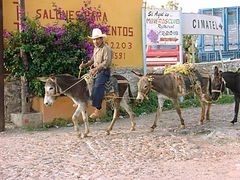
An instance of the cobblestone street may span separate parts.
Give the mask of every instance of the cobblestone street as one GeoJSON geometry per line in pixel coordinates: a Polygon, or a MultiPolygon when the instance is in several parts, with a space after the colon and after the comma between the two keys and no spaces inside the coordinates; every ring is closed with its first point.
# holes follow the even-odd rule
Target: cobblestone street
{"type": "Polygon", "coordinates": [[[54,179],[58,180],[91,179],[178,179],[206,179],[210,180],[214,179],[223,180],[240,178],[240,124],[238,121],[233,127],[230,123],[233,117],[233,112],[234,104],[226,105],[213,105],[211,113],[211,122],[204,122],[203,126],[198,125],[198,120],[200,116],[200,108],[195,108],[183,109],[183,116],[185,119],[186,129],[180,129],[180,124],[177,114],[174,110],[170,111],[164,111],[158,126],[152,134],[149,127],[152,125],[155,114],[146,115],[136,118],[137,128],[134,132],[129,132],[130,126],[129,119],[120,119],[116,123],[112,132],[109,136],[105,135],[105,130],[109,123],[96,123],[90,124],[91,136],[84,139],[77,138],[72,127],[60,128],[52,128],[46,131],[29,131],[7,127],[5,132],[0,133],[0,179],[5,180],[31,179],[38,180],[54,179]]]}

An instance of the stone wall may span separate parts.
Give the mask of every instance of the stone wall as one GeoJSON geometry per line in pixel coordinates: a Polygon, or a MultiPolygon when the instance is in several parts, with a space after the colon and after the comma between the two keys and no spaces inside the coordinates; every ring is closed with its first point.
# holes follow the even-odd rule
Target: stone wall
{"type": "Polygon", "coordinates": [[[4,102],[5,116],[5,120],[6,122],[10,121],[10,114],[13,113],[21,112],[21,85],[20,81],[16,80],[12,81],[5,81],[4,84],[4,102]]]}
{"type": "Polygon", "coordinates": [[[217,66],[223,71],[237,71],[240,66],[240,59],[237,59],[233,60],[227,60],[223,61],[223,64],[222,61],[217,61],[205,63],[196,63],[196,66],[197,68],[206,70],[208,72],[213,73],[213,66],[217,66]]]}
{"type": "MultiPolygon", "coordinates": [[[[21,112],[21,94],[20,81],[14,81],[8,82],[6,81],[4,85],[5,93],[4,99],[5,103],[5,115],[6,121],[10,121],[10,113],[14,113],[21,112]]],[[[217,65],[218,67],[224,71],[236,71],[239,67],[240,69],[240,59],[235,59],[237,60],[228,60],[224,61],[223,66],[221,61],[210,62],[206,63],[199,63],[195,64],[198,69],[202,69],[207,72],[212,73],[213,71],[213,66],[217,65]]],[[[128,79],[131,85],[131,90],[134,96],[138,95],[137,94],[137,83],[139,78],[135,74],[130,71],[134,70],[139,72],[143,72],[143,68],[118,68],[114,70],[113,69],[113,74],[116,73],[122,75],[128,79]]]]}
{"type": "MultiPolygon", "coordinates": [[[[196,63],[195,65],[200,71],[202,70],[205,72],[209,72],[211,75],[213,72],[213,68],[214,66],[218,66],[222,71],[237,71],[238,68],[240,68],[240,59],[236,59],[234,60],[227,60],[223,61],[223,64],[221,61],[217,61],[205,63],[196,63]]],[[[130,71],[135,70],[139,72],[143,72],[143,68],[119,68],[115,70],[114,69],[113,73],[121,74],[129,80],[131,84],[131,89],[135,96],[136,96],[137,90],[137,83],[139,78],[133,73],[130,71]]],[[[157,71],[155,72],[158,73],[161,71],[161,70],[157,71]]],[[[151,69],[151,73],[155,73],[152,71],[151,69]]]]}

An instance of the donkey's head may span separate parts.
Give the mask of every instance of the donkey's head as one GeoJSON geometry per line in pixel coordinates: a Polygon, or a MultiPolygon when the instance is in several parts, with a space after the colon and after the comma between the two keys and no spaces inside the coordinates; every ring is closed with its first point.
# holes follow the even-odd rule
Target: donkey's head
{"type": "Polygon", "coordinates": [[[152,78],[147,76],[142,76],[139,80],[137,85],[138,87],[138,92],[136,100],[142,102],[144,99],[148,99],[148,95],[151,89],[152,84],[151,86],[151,84],[152,78]]]}
{"type": "Polygon", "coordinates": [[[224,91],[225,87],[225,82],[222,75],[222,71],[219,71],[218,67],[216,65],[214,68],[214,73],[212,83],[212,98],[213,100],[217,100],[222,92],[224,91]]]}
{"type": "Polygon", "coordinates": [[[137,84],[138,90],[138,91],[136,99],[138,102],[142,102],[144,99],[148,99],[148,93],[150,92],[151,88],[151,84],[152,78],[149,76],[144,76],[140,73],[133,70],[131,71],[140,78],[139,79],[139,80],[137,84]]]}
{"type": "Polygon", "coordinates": [[[50,77],[46,78],[47,77],[42,77],[38,78],[40,81],[45,82],[45,86],[44,87],[45,91],[44,100],[44,105],[47,106],[51,106],[55,101],[59,93],[58,86],[57,88],[56,81],[56,77],[52,76],[54,77],[50,77]]]}

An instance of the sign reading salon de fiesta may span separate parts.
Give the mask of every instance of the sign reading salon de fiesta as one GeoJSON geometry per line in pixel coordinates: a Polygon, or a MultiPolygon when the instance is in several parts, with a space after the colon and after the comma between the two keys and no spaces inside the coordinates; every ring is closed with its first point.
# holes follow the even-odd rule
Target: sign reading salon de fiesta
{"type": "Polygon", "coordinates": [[[211,35],[224,36],[224,30],[222,21],[221,17],[215,16],[206,15],[202,14],[186,13],[184,14],[182,14],[183,24],[182,33],[185,34],[194,34],[201,35],[199,34],[211,35]]]}
{"type": "Polygon", "coordinates": [[[179,44],[180,42],[180,11],[169,11],[157,9],[146,9],[146,35],[147,43],[148,45],[161,44],[179,44]]]}

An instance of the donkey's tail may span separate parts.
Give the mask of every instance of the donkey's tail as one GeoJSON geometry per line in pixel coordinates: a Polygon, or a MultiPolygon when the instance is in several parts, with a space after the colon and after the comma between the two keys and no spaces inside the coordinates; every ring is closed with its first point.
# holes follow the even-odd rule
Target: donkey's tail
{"type": "Polygon", "coordinates": [[[209,76],[209,84],[208,82],[209,86],[208,84],[208,90],[211,97],[212,94],[212,89],[211,85],[212,87],[211,82],[211,76],[209,76]]]}
{"type": "Polygon", "coordinates": [[[130,83],[128,83],[128,92],[130,99],[131,103],[134,103],[135,102],[133,96],[132,91],[131,93],[130,83]]]}

